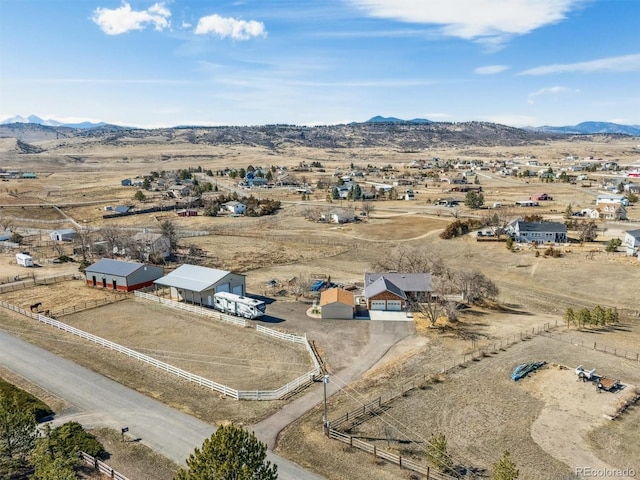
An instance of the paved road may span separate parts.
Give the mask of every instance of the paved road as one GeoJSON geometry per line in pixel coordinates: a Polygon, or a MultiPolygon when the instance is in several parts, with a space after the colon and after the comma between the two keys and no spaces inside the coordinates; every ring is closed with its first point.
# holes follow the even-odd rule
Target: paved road
{"type": "MultiPolygon", "coordinates": [[[[182,465],[189,454],[214,432],[214,427],[193,417],[180,412],[109,379],[33,345],[0,331],[0,364],[71,404],[71,408],[60,421],[74,419],[87,426],[107,426],[117,429],[127,426],[130,434],[154,450],[182,465]]],[[[269,452],[268,459],[278,465],[279,477],[284,480],[317,479],[321,477],[306,471],[298,466],[269,452]]]]}

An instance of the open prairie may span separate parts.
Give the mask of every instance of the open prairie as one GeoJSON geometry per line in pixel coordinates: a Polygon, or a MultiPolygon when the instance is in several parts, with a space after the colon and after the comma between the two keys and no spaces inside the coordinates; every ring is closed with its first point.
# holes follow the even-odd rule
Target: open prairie
{"type": "MultiPolygon", "coordinates": [[[[399,452],[406,444],[386,439],[391,432],[418,442],[409,456],[420,456],[420,445],[433,433],[444,433],[457,464],[487,472],[505,449],[510,449],[524,479],[561,478],[578,465],[638,468],[638,407],[633,407],[616,421],[603,421],[602,412],[616,403],[617,394],[599,394],[552,365],[518,384],[508,378],[516,364],[538,360],[574,367],[581,364],[620,378],[631,389],[640,383],[638,363],[586,348],[594,342],[630,352],[639,352],[640,262],[621,251],[605,252],[606,241],[624,237],[624,230],[640,228],[640,205],[627,207],[628,222],[598,222],[595,242],[577,242],[577,232],[569,231],[571,242],[561,245],[558,259],[544,254],[544,249],[527,246],[509,252],[503,242],[478,242],[472,234],[445,241],[438,235],[451,221],[487,216],[491,209],[450,208],[434,204],[440,199],[464,199],[464,195],[430,176],[411,179],[416,200],[327,201],[328,188],[312,188],[307,199],[291,187],[241,189],[232,178],[216,174],[226,168],[283,166],[302,183],[315,187],[319,181],[334,182],[334,173],[379,166],[362,180],[366,187],[391,183],[416,172],[407,166],[414,160],[430,161],[435,157],[452,161],[530,159],[555,170],[565,167],[568,155],[631,164],[639,158],[638,139],[602,136],[515,146],[406,149],[392,148],[312,148],[296,146],[273,147],[190,143],[159,137],[123,138],[109,142],[72,138],[33,142],[46,151],[39,154],[18,154],[11,139],[0,140],[0,168],[36,172],[37,179],[14,179],[0,183],[0,230],[7,226],[25,237],[21,249],[32,251],[42,266],[30,270],[15,265],[15,250],[6,248],[0,256],[0,282],[31,274],[41,277],[78,272],[78,243],[59,245],[48,242],[49,230],[72,227],[96,240],[108,229],[130,234],[145,229],[158,230],[162,222],[171,220],[179,234],[178,248],[200,250],[199,264],[247,274],[247,292],[270,297],[278,328],[314,338],[338,383],[341,369],[363,352],[370,325],[354,321],[353,328],[324,321],[301,317],[314,299],[309,294],[298,298],[289,292],[288,281],[322,275],[344,284],[360,284],[378,261],[404,249],[439,258],[452,270],[481,271],[498,286],[500,310],[476,307],[463,314],[458,325],[443,329],[416,328],[416,333],[398,344],[359,382],[338,392],[330,401],[330,418],[350,410],[417,375],[440,372],[473,350],[500,342],[549,323],[553,338],[537,336],[447,374],[442,380],[392,401],[386,413],[358,426],[352,433],[399,452]],[[175,204],[161,191],[145,191],[145,200],[133,199],[139,187],[121,187],[121,179],[198,167],[215,175],[196,174],[199,181],[213,183],[219,192],[281,201],[277,214],[253,219],[228,215],[179,217],[172,210],[103,219],[106,206],[131,205],[138,209],[175,204]],[[616,307],[622,316],[617,328],[562,333],[566,308],[616,307]],[[360,216],[356,222],[337,225],[308,220],[331,208],[351,209],[360,216]],[[76,262],[55,265],[51,260],[65,253],[76,262]],[[320,164],[309,171],[294,171],[303,162],[320,164]],[[572,346],[565,338],[573,338],[586,346],[572,346]]],[[[285,402],[234,402],[150,370],[145,366],[2,310],[0,327],[209,421],[253,423],[280,408],[285,402]]],[[[195,361],[221,333],[176,313],[175,322],[183,337],[159,329],[152,342],[142,334],[162,319],[155,309],[141,309],[138,301],[128,300],[69,317],[68,322],[114,341],[130,341],[130,346],[177,357],[184,368],[205,372],[212,367],[195,361]],[[118,321],[95,323],[96,315],[112,317],[118,321]],[[128,319],[127,308],[135,308],[137,324],[128,319]]],[[[323,436],[318,408],[280,433],[279,452],[331,479],[409,478],[409,473],[323,436]]],[[[589,181],[544,183],[536,177],[503,176],[489,169],[476,174],[487,204],[513,204],[543,191],[554,198],[534,208],[509,207],[511,216],[536,215],[561,222],[568,205],[575,211],[593,206],[605,180],[615,178],[604,172],[589,173],[589,181]]],[[[261,358],[272,369],[298,375],[297,364],[306,364],[297,351],[285,351],[280,357],[287,365],[280,369],[268,352],[261,358]]],[[[233,362],[249,362],[258,346],[238,344],[233,362]]],[[[54,286],[38,287],[51,304],[71,294],[54,286]]],[[[39,292],[24,298],[12,296],[11,301],[27,307],[39,292]]],[[[83,301],[85,288],[78,280],[77,301],[83,301]]],[[[255,381],[238,372],[237,383],[255,381]]]]}

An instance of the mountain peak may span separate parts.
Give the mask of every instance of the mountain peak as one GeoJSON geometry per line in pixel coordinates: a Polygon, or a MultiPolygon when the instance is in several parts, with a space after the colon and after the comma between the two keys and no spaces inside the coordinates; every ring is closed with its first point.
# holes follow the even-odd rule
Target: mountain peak
{"type": "Polygon", "coordinates": [[[427,119],[422,119],[418,118],[409,120],[405,120],[393,117],[374,116],[364,123],[431,123],[433,122],[427,119]]]}
{"type": "Polygon", "coordinates": [[[2,121],[0,121],[0,125],[15,123],[22,123],[33,124],[56,127],[64,127],[86,129],[108,125],[104,122],[94,123],[87,121],[76,123],[65,123],[52,119],[45,120],[38,116],[33,114],[32,114],[27,117],[17,115],[2,121]]]}

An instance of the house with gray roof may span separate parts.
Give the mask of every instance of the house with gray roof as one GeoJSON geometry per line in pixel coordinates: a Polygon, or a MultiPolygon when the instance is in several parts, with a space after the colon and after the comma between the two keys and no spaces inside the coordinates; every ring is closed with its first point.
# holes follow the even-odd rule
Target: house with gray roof
{"type": "Polygon", "coordinates": [[[110,289],[115,291],[128,292],[146,287],[152,285],[154,281],[163,276],[163,270],[159,267],[136,262],[131,262],[104,258],[86,268],[85,272],[87,285],[92,287],[110,289]]]}
{"type": "Polygon", "coordinates": [[[384,276],[381,276],[365,287],[364,295],[366,299],[367,307],[370,310],[401,311],[407,309],[407,296],[405,292],[384,276]]]}
{"type": "Polygon", "coordinates": [[[561,222],[527,222],[520,220],[516,220],[507,226],[506,230],[513,240],[520,243],[567,243],[567,225],[561,222]]]}
{"type": "Polygon", "coordinates": [[[192,265],[184,264],[165,276],[155,280],[154,285],[161,288],[168,288],[172,299],[205,306],[213,306],[214,302],[213,297],[215,293],[228,292],[239,295],[245,295],[245,276],[227,271],[192,265]]]}

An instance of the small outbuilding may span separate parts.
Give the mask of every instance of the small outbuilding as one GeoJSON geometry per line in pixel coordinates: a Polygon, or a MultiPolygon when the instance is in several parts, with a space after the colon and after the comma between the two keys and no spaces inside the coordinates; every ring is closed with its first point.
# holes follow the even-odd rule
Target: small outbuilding
{"type": "Polygon", "coordinates": [[[75,237],[76,233],[74,229],[69,228],[65,229],[55,230],[50,232],[49,236],[52,241],[72,241],[75,237]]]}
{"type": "Polygon", "coordinates": [[[226,211],[236,215],[241,215],[245,213],[246,209],[247,208],[245,204],[237,201],[230,201],[223,204],[222,205],[226,211]]]}
{"type": "Polygon", "coordinates": [[[228,292],[238,295],[245,295],[245,276],[227,271],[192,265],[184,264],[169,274],[158,279],[154,283],[157,287],[169,287],[171,299],[212,307],[214,303],[213,297],[215,293],[228,292]]]}
{"type": "Polygon", "coordinates": [[[116,291],[128,292],[146,287],[152,285],[154,281],[163,276],[163,270],[159,267],[136,262],[123,261],[104,258],[89,266],[85,271],[87,285],[93,287],[109,289],[116,291]]]}
{"type": "Polygon", "coordinates": [[[355,307],[354,296],[352,292],[339,288],[332,288],[322,292],[320,297],[321,317],[323,319],[353,319],[355,311],[355,307]]]}

